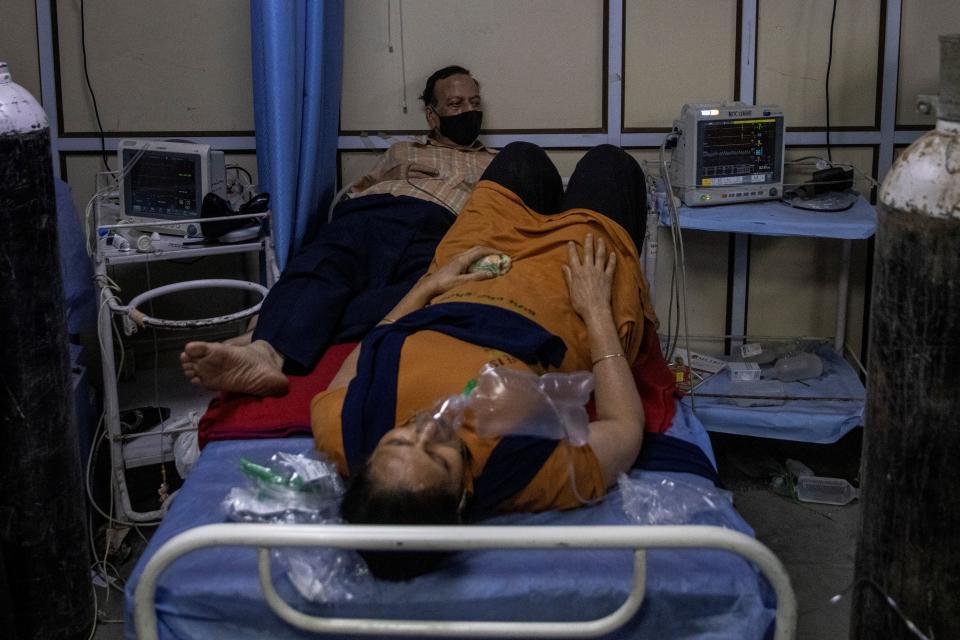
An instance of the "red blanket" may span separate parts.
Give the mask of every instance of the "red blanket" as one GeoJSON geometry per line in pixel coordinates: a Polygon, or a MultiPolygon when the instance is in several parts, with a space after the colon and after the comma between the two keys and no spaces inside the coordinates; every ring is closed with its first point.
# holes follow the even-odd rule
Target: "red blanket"
{"type": "MultiPolygon", "coordinates": [[[[327,387],[356,343],[347,343],[330,347],[310,374],[305,376],[290,376],[288,394],[277,398],[260,398],[246,395],[222,394],[212,401],[199,423],[199,443],[201,448],[210,441],[237,439],[272,438],[311,433],[309,408],[312,397],[327,387]]],[[[670,427],[675,410],[674,397],[679,397],[674,378],[662,356],[658,339],[652,325],[647,322],[640,354],[632,366],[633,375],[645,410],[647,431],[659,433],[670,427]]],[[[588,411],[593,418],[594,413],[591,401],[588,411]]]]}

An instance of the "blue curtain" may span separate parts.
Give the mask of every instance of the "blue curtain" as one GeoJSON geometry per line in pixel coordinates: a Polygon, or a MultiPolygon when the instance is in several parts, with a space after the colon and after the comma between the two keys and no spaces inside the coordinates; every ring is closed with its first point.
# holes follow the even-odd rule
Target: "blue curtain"
{"type": "Polygon", "coordinates": [[[252,0],[251,21],[255,118],[259,182],[262,190],[270,193],[277,258],[281,270],[304,241],[313,235],[320,224],[335,192],[336,160],[341,86],[344,0],[252,0]]]}

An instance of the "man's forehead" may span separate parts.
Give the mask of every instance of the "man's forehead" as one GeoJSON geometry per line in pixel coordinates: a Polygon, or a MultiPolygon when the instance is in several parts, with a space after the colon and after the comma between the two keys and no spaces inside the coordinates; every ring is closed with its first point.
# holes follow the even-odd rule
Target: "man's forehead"
{"type": "Polygon", "coordinates": [[[437,81],[435,93],[450,97],[457,95],[468,96],[479,94],[479,88],[478,84],[471,76],[463,74],[455,74],[437,81]]]}

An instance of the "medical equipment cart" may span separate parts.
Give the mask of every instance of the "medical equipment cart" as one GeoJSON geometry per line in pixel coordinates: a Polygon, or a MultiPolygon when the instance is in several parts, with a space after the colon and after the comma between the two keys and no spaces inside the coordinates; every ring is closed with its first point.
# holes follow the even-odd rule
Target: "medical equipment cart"
{"type": "MultiPolygon", "coordinates": [[[[94,256],[95,278],[99,294],[98,333],[100,344],[104,390],[104,426],[110,449],[111,479],[116,516],[120,521],[147,522],[159,519],[162,510],[139,511],[132,505],[127,473],[130,469],[168,462],[173,459],[174,441],[179,434],[194,430],[213,393],[194,387],[184,380],[178,368],[166,368],[161,380],[159,370],[148,389],[143,384],[121,389],[114,345],[114,320],[119,320],[128,336],[141,327],[183,331],[221,325],[250,317],[258,311],[263,298],[278,276],[268,212],[233,216],[231,220],[246,218],[260,222],[264,230],[245,240],[233,243],[205,243],[200,239],[152,234],[149,226],[142,223],[100,225],[94,256]],[[264,284],[235,279],[215,279],[182,281],[146,290],[123,303],[107,274],[113,269],[127,265],[189,259],[256,252],[260,256],[265,274],[264,284]],[[210,318],[186,320],[169,320],[147,316],[139,308],[154,298],[181,291],[224,288],[248,291],[259,297],[256,304],[237,312],[210,318]],[[122,408],[145,407],[154,403],[161,390],[163,394],[163,404],[170,409],[168,417],[146,430],[126,433],[120,418],[122,408]]],[[[202,222],[217,221],[221,218],[208,218],[202,222]]],[[[199,225],[201,220],[184,221],[199,225]]]]}
{"type": "MultiPolygon", "coordinates": [[[[729,339],[734,349],[745,340],[748,256],[748,235],[833,238],[841,242],[834,338],[832,346],[824,345],[817,351],[824,363],[824,374],[817,379],[783,384],[783,401],[757,402],[737,398],[727,374],[712,376],[695,389],[692,400],[689,396],[684,401],[692,404],[708,431],[818,443],[834,443],[853,428],[862,424],[865,392],[862,382],[853,368],[843,357],[852,241],[868,239],[875,233],[877,213],[865,198],[860,195],[850,209],[839,212],[819,212],[797,209],[778,201],[691,208],[678,207],[680,228],[733,234],[734,256],[729,339]]],[[[660,213],[660,225],[671,224],[665,207],[660,213]]],[[[648,278],[654,281],[656,273],[648,270],[648,278]]]]}

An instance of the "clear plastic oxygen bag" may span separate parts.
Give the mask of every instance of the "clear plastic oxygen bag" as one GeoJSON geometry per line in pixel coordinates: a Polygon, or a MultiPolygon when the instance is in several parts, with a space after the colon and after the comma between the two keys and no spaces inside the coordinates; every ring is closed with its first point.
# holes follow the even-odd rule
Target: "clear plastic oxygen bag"
{"type": "MultiPolygon", "coordinates": [[[[245,486],[233,488],[222,503],[228,519],[243,522],[297,523],[324,524],[340,523],[339,504],[345,489],[334,465],[314,452],[299,454],[279,452],[266,461],[257,462],[241,458],[239,466],[249,481],[245,486]]],[[[287,577],[301,596],[315,602],[344,602],[367,594],[376,586],[365,564],[355,551],[331,548],[275,549],[271,555],[286,572],[287,577]]]]}
{"type": "Polygon", "coordinates": [[[645,472],[629,476],[621,473],[618,484],[622,497],[624,513],[634,522],[645,525],[694,524],[724,524],[714,522],[716,516],[732,503],[732,494],[728,491],[656,472],[645,472]]]}
{"type": "Polygon", "coordinates": [[[467,398],[474,415],[476,433],[483,438],[510,435],[523,435],[560,440],[565,439],[578,447],[587,443],[589,432],[589,417],[585,409],[594,385],[593,375],[587,372],[534,374],[503,367],[484,366],[467,398]]]}

